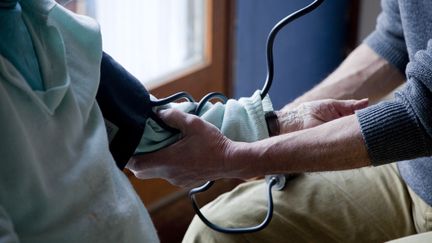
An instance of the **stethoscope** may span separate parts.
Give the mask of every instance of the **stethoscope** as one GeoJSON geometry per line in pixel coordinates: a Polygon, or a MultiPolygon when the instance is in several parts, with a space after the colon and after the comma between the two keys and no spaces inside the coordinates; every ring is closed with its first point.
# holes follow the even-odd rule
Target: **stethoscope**
{"type": "MultiPolygon", "coordinates": [[[[233,234],[240,233],[250,233],[259,231],[265,228],[271,221],[273,213],[273,202],[272,189],[281,190],[284,188],[286,181],[289,176],[285,175],[272,175],[266,176],[267,188],[268,206],[266,215],[263,221],[259,224],[255,226],[240,228],[226,228],[215,224],[208,220],[201,212],[195,198],[196,194],[206,191],[214,184],[214,181],[210,181],[204,184],[203,186],[190,190],[189,195],[192,202],[192,205],[198,216],[207,226],[216,231],[233,234]]],[[[275,25],[269,34],[266,45],[267,63],[267,76],[261,94],[262,99],[267,96],[272,84],[274,75],[273,50],[274,42],[277,35],[281,29],[294,20],[316,9],[324,0],[316,0],[304,8],[303,8],[291,14],[283,19],[275,25]]],[[[186,92],[180,92],[165,98],[151,101],[150,105],[154,108],[164,106],[180,99],[185,99],[191,102],[196,103],[192,96],[186,92]]],[[[202,110],[206,103],[213,99],[218,99],[225,103],[228,99],[226,96],[218,92],[212,92],[203,97],[198,103],[195,109],[192,113],[197,115],[201,114],[202,110]]],[[[179,131],[168,126],[158,117],[153,108],[152,110],[154,111],[150,113],[150,118],[154,120],[159,125],[165,129],[177,134],[179,131]]],[[[15,6],[16,0],[0,1],[0,8],[9,8],[15,6]]]]}
{"type": "MultiPolygon", "coordinates": [[[[255,226],[239,228],[228,228],[217,225],[208,220],[202,213],[196,201],[195,195],[203,192],[209,189],[214,183],[214,181],[210,181],[199,187],[190,190],[189,197],[191,199],[192,205],[198,217],[209,227],[214,230],[222,233],[235,234],[256,232],[265,228],[271,221],[273,214],[273,202],[272,189],[279,190],[283,189],[289,176],[285,175],[271,175],[266,176],[268,205],[266,215],[263,221],[259,224],[255,226]]],[[[276,24],[270,32],[266,44],[267,66],[267,76],[261,94],[261,99],[267,96],[272,84],[274,75],[273,48],[275,39],[280,30],[284,28],[287,24],[304,15],[316,9],[325,0],[316,0],[304,8],[303,8],[289,15],[276,24]]],[[[186,99],[187,101],[195,103],[195,101],[191,95],[186,92],[180,92],[165,98],[151,101],[151,106],[155,108],[163,106],[180,99],[186,99]]],[[[218,92],[212,92],[203,97],[197,104],[195,108],[191,113],[196,115],[200,115],[206,103],[213,99],[218,99],[224,103],[229,99],[226,96],[218,92]]],[[[175,133],[178,133],[179,131],[168,126],[157,116],[155,112],[152,112],[150,117],[163,128],[175,133]]]]}

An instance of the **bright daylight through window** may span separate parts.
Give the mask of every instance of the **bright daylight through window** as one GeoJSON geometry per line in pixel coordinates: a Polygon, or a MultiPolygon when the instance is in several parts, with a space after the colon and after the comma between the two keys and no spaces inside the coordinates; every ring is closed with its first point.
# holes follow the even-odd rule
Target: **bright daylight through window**
{"type": "Polygon", "coordinates": [[[205,0],[79,0],[75,1],[64,1],[63,5],[80,13],[88,15],[97,19],[101,26],[104,50],[112,56],[147,86],[151,86],[170,77],[170,76],[205,61],[205,43],[206,11],[205,0]]]}

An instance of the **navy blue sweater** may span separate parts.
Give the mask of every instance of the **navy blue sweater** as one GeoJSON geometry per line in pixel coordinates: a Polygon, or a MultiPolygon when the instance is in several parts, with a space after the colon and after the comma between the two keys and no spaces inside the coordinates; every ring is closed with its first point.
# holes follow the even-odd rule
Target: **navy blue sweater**
{"type": "Polygon", "coordinates": [[[366,44],[396,67],[406,74],[407,83],[404,89],[397,93],[394,100],[380,103],[358,112],[357,114],[370,158],[375,166],[397,161],[407,160],[398,164],[401,175],[406,182],[423,200],[432,206],[432,158],[427,156],[432,156],[432,39],[432,2],[428,0],[382,0],[382,6],[383,10],[379,17],[376,30],[365,40],[366,44]]]}

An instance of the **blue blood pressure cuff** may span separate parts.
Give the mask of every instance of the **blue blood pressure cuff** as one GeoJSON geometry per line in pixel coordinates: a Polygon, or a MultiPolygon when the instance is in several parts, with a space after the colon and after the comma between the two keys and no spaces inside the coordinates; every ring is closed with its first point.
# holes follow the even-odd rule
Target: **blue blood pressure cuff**
{"type": "Polygon", "coordinates": [[[111,153],[119,168],[123,169],[134,153],[143,135],[147,119],[150,115],[152,108],[150,105],[150,97],[148,92],[140,82],[111,57],[107,54],[103,53],[100,72],[100,82],[96,98],[98,104],[102,112],[106,125],[109,141],[109,148],[111,153]]]}

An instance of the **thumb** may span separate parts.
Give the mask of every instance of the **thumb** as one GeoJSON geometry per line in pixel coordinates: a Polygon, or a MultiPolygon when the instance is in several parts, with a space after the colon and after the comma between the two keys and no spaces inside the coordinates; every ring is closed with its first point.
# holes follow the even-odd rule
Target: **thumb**
{"type": "Polygon", "coordinates": [[[368,98],[364,98],[366,99],[358,100],[353,104],[353,108],[351,109],[355,110],[353,111],[365,108],[368,106],[369,102],[368,98]]]}
{"type": "Polygon", "coordinates": [[[336,104],[336,108],[341,115],[344,116],[354,114],[355,111],[361,109],[366,108],[368,105],[368,99],[366,98],[367,99],[357,100],[340,100],[336,101],[335,106],[336,104]]]}
{"type": "Polygon", "coordinates": [[[186,124],[188,117],[193,115],[185,113],[175,109],[165,109],[167,110],[162,110],[158,112],[158,114],[159,118],[169,126],[176,129],[180,130],[183,134],[185,132],[187,127],[186,124]]]}

